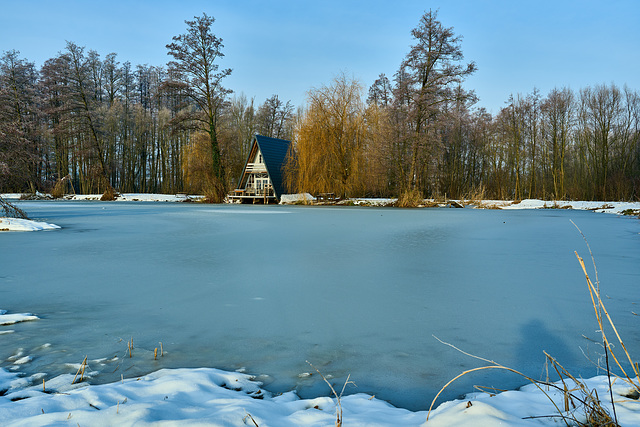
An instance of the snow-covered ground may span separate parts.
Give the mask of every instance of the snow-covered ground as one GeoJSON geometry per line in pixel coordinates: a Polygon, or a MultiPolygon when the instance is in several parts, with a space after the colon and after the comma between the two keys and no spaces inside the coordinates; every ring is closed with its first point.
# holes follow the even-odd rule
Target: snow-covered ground
{"type": "Polygon", "coordinates": [[[61,228],[58,225],[42,222],[30,220],[14,218],[0,217],[0,231],[28,231],[49,230],[61,228]]]}
{"type": "MultiPolygon", "coordinates": [[[[205,196],[195,195],[188,195],[183,193],[175,194],[128,193],[121,193],[116,197],[116,201],[138,201],[161,202],[175,202],[196,201],[201,199],[205,196]]],[[[60,200],[95,201],[100,201],[102,194],[87,194],[83,195],[66,195],[60,200]]],[[[19,193],[7,193],[0,195],[6,200],[12,201],[20,200],[23,195],[19,193]]],[[[36,198],[47,199],[52,199],[49,195],[41,193],[36,193],[36,198]]]]}
{"type": "MultiPolygon", "coordinates": [[[[555,407],[564,408],[564,393],[546,386],[539,388],[532,384],[515,391],[508,391],[497,394],[475,393],[462,399],[443,403],[429,414],[425,411],[413,412],[393,406],[372,396],[361,394],[343,396],[338,407],[336,398],[327,397],[300,400],[294,391],[275,396],[263,390],[253,377],[244,373],[228,372],[210,368],[191,369],[163,369],[142,377],[125,379],[111,384],[90,385],[69,374],[43,381],[44,375],[25,378],[0,369],[0,389],[4,394],[0,399],[0,424],[7,426],[84,425],[98,426],[157,425],[268,426],[334,426],[339,410],[344,426],[521,426],[552,426],[564,424],[555,407]]],[[[613,388],[616,412],[620,426],[640,426],[640,401],[624,396],[633,394],[630,386],[618,379],[613,388]]],[[[606,375],[584,381],[588,389],[604,400],[603,405],[611,415],[611,404],[605,401],[610,394],[606,375]]],[[[582,408],[578,407],[562,415],[584,422],[586,417],[582,408]]],[[[580,399],[580,392],[573,391],[574,395],[580,399]]],[[[569,381],[568,388],[574,389],[569,381]]]]}
{"type": "Polygon", "coordinates": [[[563,209],[586,210],[617,214],[621,214],[626,211],[634,211],[636,215],[640,215],[640,202],[613,202],[591,201],[545,201],[537,199],[526,199],[519,202],[492,200],[484,200],[476,206],[482,208],[517,209],[563,209]]]}

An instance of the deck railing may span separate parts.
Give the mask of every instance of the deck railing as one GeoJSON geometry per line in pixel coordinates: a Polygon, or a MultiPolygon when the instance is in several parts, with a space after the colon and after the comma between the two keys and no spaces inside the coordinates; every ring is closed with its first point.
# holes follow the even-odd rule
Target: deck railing
{"type": "Polygon", "coordinates": [[[272,187],[259,189],[253,188],[248,188],[241,190],[235,190],[235,196],[248,196],[250,197],[255,196],[263,197],[265,196],[270,197],[275,195],[272,187]]]}
{"type": "Polygon", "coordinates": [[[246,170],[245,168],[245,173],[247,173],[266,172],[266,165],[263,163],[247,163],[246,170]]]}

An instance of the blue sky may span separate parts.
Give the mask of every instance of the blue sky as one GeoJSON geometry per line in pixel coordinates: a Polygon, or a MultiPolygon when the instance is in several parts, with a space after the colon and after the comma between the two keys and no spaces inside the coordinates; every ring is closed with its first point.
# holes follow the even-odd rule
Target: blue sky
{"type": "Polygon", "coordinates": [[[304,104],[307,90],[329,83],[336,74],[344,72],[358,79],[367,90],[381,72],[390,77],[394,74],[412,42],[410,33],[426,10],[437,9],[442,23],[464,37],[462,46],[466,61],[475,60],[479,70],[464,84],[469,89],[474,89],[481,101],[477,104],[496,114],[511,94],[528,94],[536,87],[544,94],[555,87],[569,87],[576,90],[591,85],[613,83],[640,91],[640,0],[556,0],[518,1],[514,0],[366,1],[332,0],[314,1],[202,0],[188,1],[92,1],[0,0],[0,52],[14,49],[38,66],[64,49],[67,40],[97,51],[102,57],[111,52],[117,53],[119,62],[129,61],[133,64],[165,65],[168,60],[165,46],[173,36],[185,32],[185,21],[205,12],[216,19],[212,32],[223,39],[225,57],[220,66],[232,68],[234,73],[226,80],[226,87],[255,98],[257,105],[274,94],[297,105],[304,104]]]}

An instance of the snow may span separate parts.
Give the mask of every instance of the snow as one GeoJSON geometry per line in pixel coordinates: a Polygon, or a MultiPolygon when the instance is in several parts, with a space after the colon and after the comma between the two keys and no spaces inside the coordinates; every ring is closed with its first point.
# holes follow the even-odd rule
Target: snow
{"type": "Polygon", "coordinates": [[[590,210],[596,212],[602,212],[616,214],[621,214],[625,211],[631,210],[636,212],[636,214],[640,214],[640,202],[613,202],[591,201],[546,201],[535,199],[526,199],[519,202],[490,200],[486,200],[479,203],[478,207],[491,207],[503,209],[561,209],[590,210]]]}
{"type": "Polygon", "coordinates": [[[311,194],[307,193],[300,193],[298,194],[285,194],[281,195],[281,199],[280,204],[294,204],[314,201],[315,199],[311,194]]]}
{"type": "Polygon", "coordinates": [[[0,310],[0,326],[9,325],[27,321],[37,320],[38,317],[29,313],[7,314],[7,310],[0,310]]]}
{"type": "MultiPolygon", "coordinates": [[[[122,193],[117,196],[115,200],[118,201],[131,201],[154,202],[177,202],[196,201],[201,199],[204,197],[184,194],[160,194],[138,193],[122,193]]],[[[100,194],[94,194],[90,195],[69,195],[64,197],[65,200],[82,200],[99,201],[103,195],[100,194]]]]}
{"type": "MultiPolygon", "coordinates": [[[[336,398],[322,397],[301,400],[293,391],[274,396],[260,388],[261,384],[249,375],[237,372],[227,372],[211,368],[194,368],[190,369],[163,369],[142,377],[125,379],[111,384],[91,385],[84,382],[74,384],[70,374],[43,381],[41,376],[31,378],[33,385],[25,386],[19,375],[0,369],[0,390],[7,390],[0,400],[0,424],[8,426],[40,426],[71,422],[77,425],[107,426],[114,425],[146,425],[283,426],[334,426],[338,409],[336,398]]],[[[532,384],[515,391],[507,391],[494,395],[475,393],[462,399],[443,403],[429,414],[425,411],[414,412],[395,407],[383,401],[362,393],[342,397],[341,403],[343,426],[496,426],[556,426],[560,420],[551,398],[558,407],[563,407],[564,393],[543,385],[542,390],[532,384]]],[[[640,402],[624,396],[629,393],[631,387],[622,380],[617,380],[613,387],[617,416],[621,426],[640,425],[640,402]]],[[[609,396],[607,376],[599,376],[583,381],[589,390],[595,390],[604,401],[609,396]]],[[[573,410],[573,416],[584,421],[584,415],[579,407],[573,410]]],[[[610,403],[602,403],[612,413],[610,403]]]]}
{"type": "Polygon", "coordinates": [[[49,230],[61,228],[58,225],[42,222],[30,220],[4,217],[0,217],[0,231],[30,231],[49,230]]]}

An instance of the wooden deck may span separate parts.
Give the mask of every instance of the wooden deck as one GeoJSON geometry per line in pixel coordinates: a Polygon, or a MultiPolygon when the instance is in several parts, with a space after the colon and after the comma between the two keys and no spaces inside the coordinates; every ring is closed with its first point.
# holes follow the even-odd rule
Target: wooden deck
{"type": "Polygon", "coordinates": [[[258,204],[279,203],[272,188],[271,187],[263,189],[235,189],[228,197],[231,202],[249,204],[247,203],[258,204]]]}

